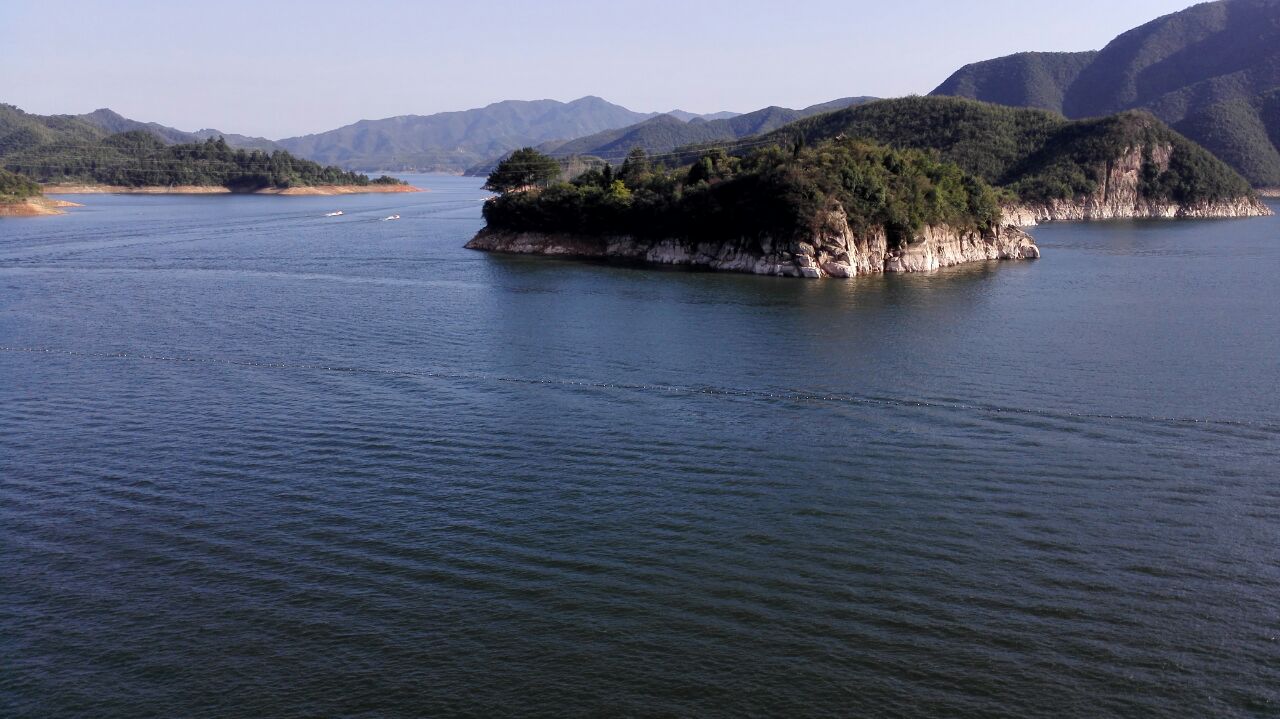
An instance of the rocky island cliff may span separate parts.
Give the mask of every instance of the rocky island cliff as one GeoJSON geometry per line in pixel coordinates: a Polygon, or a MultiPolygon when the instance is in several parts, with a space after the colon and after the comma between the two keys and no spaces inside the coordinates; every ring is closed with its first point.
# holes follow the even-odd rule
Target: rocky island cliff
{"type": "Polygon", "coordinates": [[[919,150],[897,151],[854,140],[825,141],[811,148],[769,148],[738,158],[714,149],[689,166],[674,170],[651,166],[642,153],[634,153],[616,174],[609,168],[591,171],[568,183],[551,181],[559,166],[533,150],[520,151],[491,174],[488,187],[504,194],[487,201],[484,211],[488,226],[466,245],[472,250],[614,260],[788,277],[843,278],[886,273],[931,271],[967,262],[1039,258],[1040,252],[1030,235],[1003,221],[997,193],[982,181],[919,150]]]}
{"type": "Polygon", "coordinates": [[[891,243],[884,227],[861,233],[852,230],[843,212],[831,212],[824,230],[800,239],[781,241],[766,237],[713,241],[701,241],[673,238],[654,239],[629,235],[595,236],[578,234],[485,229],[465,246],[469,249],[514,254],[530,254],[589,259],[605,259],[712,270],[798,278],[844,278],[889,273],[932,271],[969,262],[1040,258],[1040,252],[1032,237],[1016,226],[960,230],[946,226],[924,227],[907,242],[891,243]]]}
{"type": "Polygon", "coordinates": [[[876,102],[798,122],[762,137],[755,148],[735,155],[719,149],[677,155],[690,164],[676,168],[652,167],[642,151],[633,152],[617,173],[608,164],[563,183],[557,161],[526,148],[499,164],[486,186],[502,194],[485,203],[486,226],[466,247],[486,251],[610,259],[770,275],[813,278],[928,271],[974,261],[1034,259],[1041,255],[1033,239],[1019,228],[1044,222],[1149,218],[1258,217],[1273,213],[1239,174],[1147,113],[1133,112],[1075,123],[1052,113],[945,98],[910,98],[876,102]]]}

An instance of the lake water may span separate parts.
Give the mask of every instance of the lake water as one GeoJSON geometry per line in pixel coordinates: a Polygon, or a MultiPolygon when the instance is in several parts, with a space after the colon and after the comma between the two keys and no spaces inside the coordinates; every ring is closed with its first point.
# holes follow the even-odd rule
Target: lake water
{"type": "Polygon", "coordinates": [[[969,266],[927,275],[815,282],[483,255],[461,247],[481,225],[479,180],[424,177],[431,194],[326,198],[89,196],[67,217],[0,221],[0,713],[6,717],[453,716],[1276,716],[1280,693],[1280,220],[1062,225],[1035,229],[1044,260],[969,266]]]}

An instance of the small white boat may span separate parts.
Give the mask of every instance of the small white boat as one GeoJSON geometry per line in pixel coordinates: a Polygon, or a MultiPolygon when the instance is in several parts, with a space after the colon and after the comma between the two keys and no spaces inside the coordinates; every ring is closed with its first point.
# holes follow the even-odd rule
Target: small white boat
{"type": "Polygon", "coordinates": [[[386,217],[383,221],[387,221],[398,220],[400,219],[400,215],[397,214],[386,217]]]}
{"type": "Polygon", "coordinates": [[[331,212],[324,215],[326,217],[335,217],[344,215],[344,212],[339,210],[340,211],[331,212]]]}

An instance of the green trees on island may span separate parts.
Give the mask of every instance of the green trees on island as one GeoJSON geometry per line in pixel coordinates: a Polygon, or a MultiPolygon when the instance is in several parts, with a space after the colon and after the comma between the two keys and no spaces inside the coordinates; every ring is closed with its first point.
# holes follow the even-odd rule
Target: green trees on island
{"type": "Polygon", "coordinates": [[[587,171],[570,182],[554,182],[537,191],[509,192],[486,203],[483,214],[493,228],[605,235],[620,234],[659,237],[694,237],[707,240],[763,236],[786,237],[822,229],[830,210],[843,210],[854,228],[885,227],[892,242],[905,244],[924,225],[948,224],[957,227],[989,227],[1000,219],[999,197],[988,184],[923,151],[897,151],[855,140],[840,139],[805,148],[766,147],[737,158],[720,149],[710,150],[691,166],[671,169],[653,164],[641,151],[632,153],[615,176],[611,167],[587,171]]]}
{"type": "Polygon", "coordinates": [[[0,202],[12,202],[42,195],[40,185],[21,175],[0,169],[0,202]]]}
{"type": "Polygon", "coordinates": [[[908,242],[923,226],[944,224],[957,228],[987,228],[1000,221],[1002,204],[1079,200],[1106,192],[1113,173],[1137,172],[1139,199],[1187,206],[1246,198],[1253,194],[1248,182],[1226,165],[1146,112],[1134,111],[1092,120],[1071,121],[1050,112],[1004,107],[953,98],[909,98],[872,103],[798,122],[764,136],[749,148],[691,148],[654,158],[633,149],[619,169],[600,163],[563,182],[554,159],[526,149],[490,176],[489,187],[506,191],[483,208],[487,222],[496,229],[714,240],[767,236],[790,237],[820,231],[834,210],[843,210],[853,228],[885,227],[891,242],[908,242]]]}
{"type": "Polygon", "coordinates": [[[259,189],[322,185],[363,186],[374,184],[401,184],[399,180],[384,176],[373,181],[365,175],[297,158],[282,150],[270,153],[231,148],[222,138],[212,138],[200,143],[167,145],[148,131],[131,131],[96,140],[46,143],[3,157],[4,168],[46,183],[90,183],[133,187],[190,185],[199,186],[223,186],[235,190],[250,191],[259,189]]]}
{"type": "Polygon", "coordinates": [[[832,209],[842,209],[854,227],[883,226],[893,241],[905,241],[926,224],[984,228],[998,222],[1003,203],[1073,201],[1105,191],[1110,173],[1130,162],[1140,175],[1139,192],[1144,200],[1190,205],[1249,197],[1250,185],[1229,167],[1146,112],[1128,112],[1096,120],[1070,121],[1051,112],[1004,107],[961,99],[935,97],[880,101],[794,123],[752,142],[753,148],[690,148],[652,158],[634,148],[617,170],[601,161],[580,163],[571,182],[555,160],[529,148],[514,155],[491,175],[487,186],[505,194],[485,205],[485,217],[493,228],[605,235],[620,234],[714,240],[768,235],[782,237],[816,231],[832,209]]]}
{"type": "Polygon", "coordinates": [[[559,161],[529,146],[516,151],[499,163],[497,167],[489,176],[484,188],[493,191],[503,193],[533,188],[544,187],[561,176],[562,168],[559,161]]]}

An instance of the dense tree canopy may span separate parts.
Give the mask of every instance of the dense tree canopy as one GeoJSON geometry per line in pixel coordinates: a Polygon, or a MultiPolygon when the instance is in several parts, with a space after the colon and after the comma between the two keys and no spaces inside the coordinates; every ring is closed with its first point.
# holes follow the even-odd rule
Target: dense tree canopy
{"type": "Polygon", "coordinates": [[[1000,220],[998,195],[982,181],[921,151],[896,151],[854,140],[837,140],[797,151],[774,146],[736,158],[715,149],[687,168],[653,167],[641,153],[633,154],[615,178],[610,169],[588,171],[571,182],[560,182],[536,192],[508,193],[485,204],[485,217],[491,227],[604,235],[615,234],[716,239],[768,236],[789,237],[819,230],[829,210],[843,209],[855,228],[885,227],[894,242],[907,243],[923,225],[947,224],[958,227],[989,227],[1000,220]]]}
{"type": "Polygon", "coordinates": [[[1280,86],[1280,3],[1276,0],[1228,0],[1198,3],[1182,11],[1166,15],[1115,37],[1100,53],[1025,53],[969,65],[950,77],[934,94],[960,96],[1008,105],[1050,109],[1072,118],[1101,117],[1125,110],[1145,109],[1218,157],[1256,186],[1280,186],[1280,112],[1267,110],[1267,95],[1280,86]]]}
{"type": "Polygon", "coordinates": [[[18,200],[41,195],[40,185],[21,175],[0,169],[0,202],[5,202],[18,200]]]}
{"type": "Polygon", "coordinates": [[[400,184],[394,179],[386,176],[371,181],[367,176],[297,158],[284,151],[269,152],[232,149],[222,138],[212,138],[202,143],[167,145],[149,132],[132,131],[110,136],[98,141],[48,143],[5,157],[3,167],[43,182],[80,182],[134,187],[187,185],[204,186],[223,186],[238,190],[320,185],[339,185],[400,184]]]}
{"type": "Polygon", "coordinates": [[[1235,168],[1253,184],[1260,187],[1280,187],[1280,88],[1247,100],[1232,100],[1212,105],[1190,115],[1174,126],[1179,132],[1201,144],[1205,148],[1235,168]]]}
{"type": "Polygon", "coordinates": [[[794,123],[765,137],[781,143],[812,143],[835,137],[858,137],[893,147],[927,150],[1025,201],[1068,200],[1095,192],[1105,180],[1106,167],[1127,152],[1167,146],[1172,149],[1171,164],[1142,187],[1150,200],[1194,203],[1240,197],[1251,193],[1248,182],[1204,150],[1145,112],[1133,111],[1094,120],[1070,121],[1051,112],[1007,107],[955,98],[913,97],[872,103],[794,123]]]}
{"type": "Polygon", "coordinates": [[[484,189],[504,193],[538,187],[543,187],[561,176],[562,168],[559,161],[533,148],[527,147],[516,151],[499,163],[497,167],[489,176],[484,189]]]}

